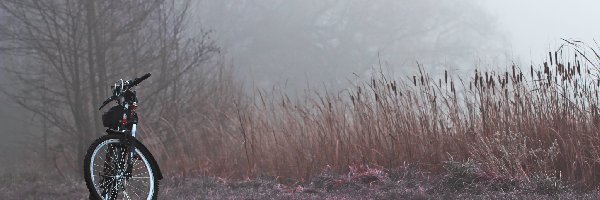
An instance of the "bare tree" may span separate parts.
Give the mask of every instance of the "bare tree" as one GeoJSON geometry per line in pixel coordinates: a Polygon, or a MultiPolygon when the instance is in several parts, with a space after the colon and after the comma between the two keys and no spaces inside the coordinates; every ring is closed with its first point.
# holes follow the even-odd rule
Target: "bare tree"
{"type": "MultiPolygon", "coordinates": [[[[201,78],[196,73],[209,68],[207,62],[220,51],[210,40],[208,32],[204,31],[194,34],[185,30],[190,1],[161,0],[141,1],[61,0],[42,1],[32,0],[0,0],[0,10],[7,15],[6,20],[0,28],[2,54],[11,60],[3,63],[2,69],[18,84],[11,88],[2,89],[21,106],[43,118],[59,132],[57,138],[52,139],[54,144],[63,143],[66,159],[79,163],[89,142],[101,133],[102,128],[99,122],[97,107],[103,99],[109,96],[108,86],[114,79],[131,77],[150,71],[157,76],[146,87],[142,87],[142,96],[149,99],[142,105],[162,112],[157,112],[148,116],[158,116],[166,113],[164,108],[181,104],[181,99],[188,94],[184,92],[195,85],[194,79],[201,78]]],[[[175,109],[172,119],[177,119],[179,109],[175,109]]]]}

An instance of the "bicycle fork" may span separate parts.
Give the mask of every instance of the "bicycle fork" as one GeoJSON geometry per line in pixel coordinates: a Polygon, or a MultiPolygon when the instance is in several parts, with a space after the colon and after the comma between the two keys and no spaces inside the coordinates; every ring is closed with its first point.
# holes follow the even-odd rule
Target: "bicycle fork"
{"type": "MultiPolygon", "coordinates": [[[[133,164],[133,159],[136,155],[135,154],[135,148],[132,140],[126,139],[124,142],[124,148],[114,147],[110,147],[107,156],[107,161],[112,164],[113,173],[109,173],[114,176],[111,182],[109,178],[102,181],[102,185],[103,191],[101,192],[101,196],[111,198],[116,198],[118,191],[120,187],[124,187],[123,182],[122,184],[123,179],[117,177],[123,177],[126,181],[132,176],[133,164]],[[126,166],[125,170],[121,171],[125,165],[126,166]]],[[[136,124],[133,124],[130,134],[134,137],[136,132],[137,126],[136,124]]],[[[125,134],[128,132],[121,132],[117,134],[125,134]]],[[[106,171],[106,165],[105,168],[106,171]]]]}
{"type": "MultiPolygon", "coordinates": [[[[127,179],[132,176],[133,164],[133,158],[136,157],[135,150],[135,148],[133,144],[132,145],[133,141],[128,141],[127,144],[127,151],[129,156],[127,158],[127,167],[125,172],[127,179]]],[[[132,127],[131,131],[131,135],[134,139],[136,135],[137,125],[137,124],[133,124],[132,127]]]]}

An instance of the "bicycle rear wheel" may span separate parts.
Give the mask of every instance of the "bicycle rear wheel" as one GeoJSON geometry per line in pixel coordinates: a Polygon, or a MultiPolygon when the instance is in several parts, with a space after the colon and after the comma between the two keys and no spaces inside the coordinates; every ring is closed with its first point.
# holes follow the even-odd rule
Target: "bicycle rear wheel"
{"type": "Polygon", "coordinates": [[[84,177],[92,199],[101,199],[106,200],[111,199],[145,199],[147,200],[156,199],[158,191],[158,184],[159,180],[156,173],[158,168],[151,160],[153,160],[152,155],[143,148],[139,147],[142,145],[136,140],[122,135],[114,134],[110,134],[97,139],[89,148],[84,161],[84,177]],[[133,148],[130,153],[129,147],[133,148]]]}

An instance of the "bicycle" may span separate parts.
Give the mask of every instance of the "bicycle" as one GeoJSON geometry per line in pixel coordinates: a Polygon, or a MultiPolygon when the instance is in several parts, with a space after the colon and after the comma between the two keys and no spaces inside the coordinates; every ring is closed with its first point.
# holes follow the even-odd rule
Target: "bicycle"
{"type": "Polygon", "coordinates": [[[141,77],[126,81],[120,80],[112,86],[112,96],[105,100],[98,110],[100,110],[112,101],[117,101],[118,105],[112,107],[102,115],[103,126],[107,127],[107,134],[95,140],[89,148],[84,159],[84,176],[87,187],[90,193],[90,199],[98,199],[109,200],[121,198],[122,199],[156,199],[159,187],[159,182],[163,177],[158,165],[156,161],[150,152],[141,142],[136,139],[136,135],[138,120],[136,111],[137,107],[137,99],[136,92],[133,88],[152,75],[149,73],[141,77]]]}

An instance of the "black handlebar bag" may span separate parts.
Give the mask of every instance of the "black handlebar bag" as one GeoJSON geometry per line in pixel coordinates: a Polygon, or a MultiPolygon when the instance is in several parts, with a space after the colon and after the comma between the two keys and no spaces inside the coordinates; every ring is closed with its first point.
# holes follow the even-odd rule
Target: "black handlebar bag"
{"type": "Polygon", "coordinates": [[[118,105],[111,107],[108,111],[103,114],[102,117],[103,126],[112,129],[117,129],[123,118],[125,111],[124,107],[121,105],[118,105]]]}

